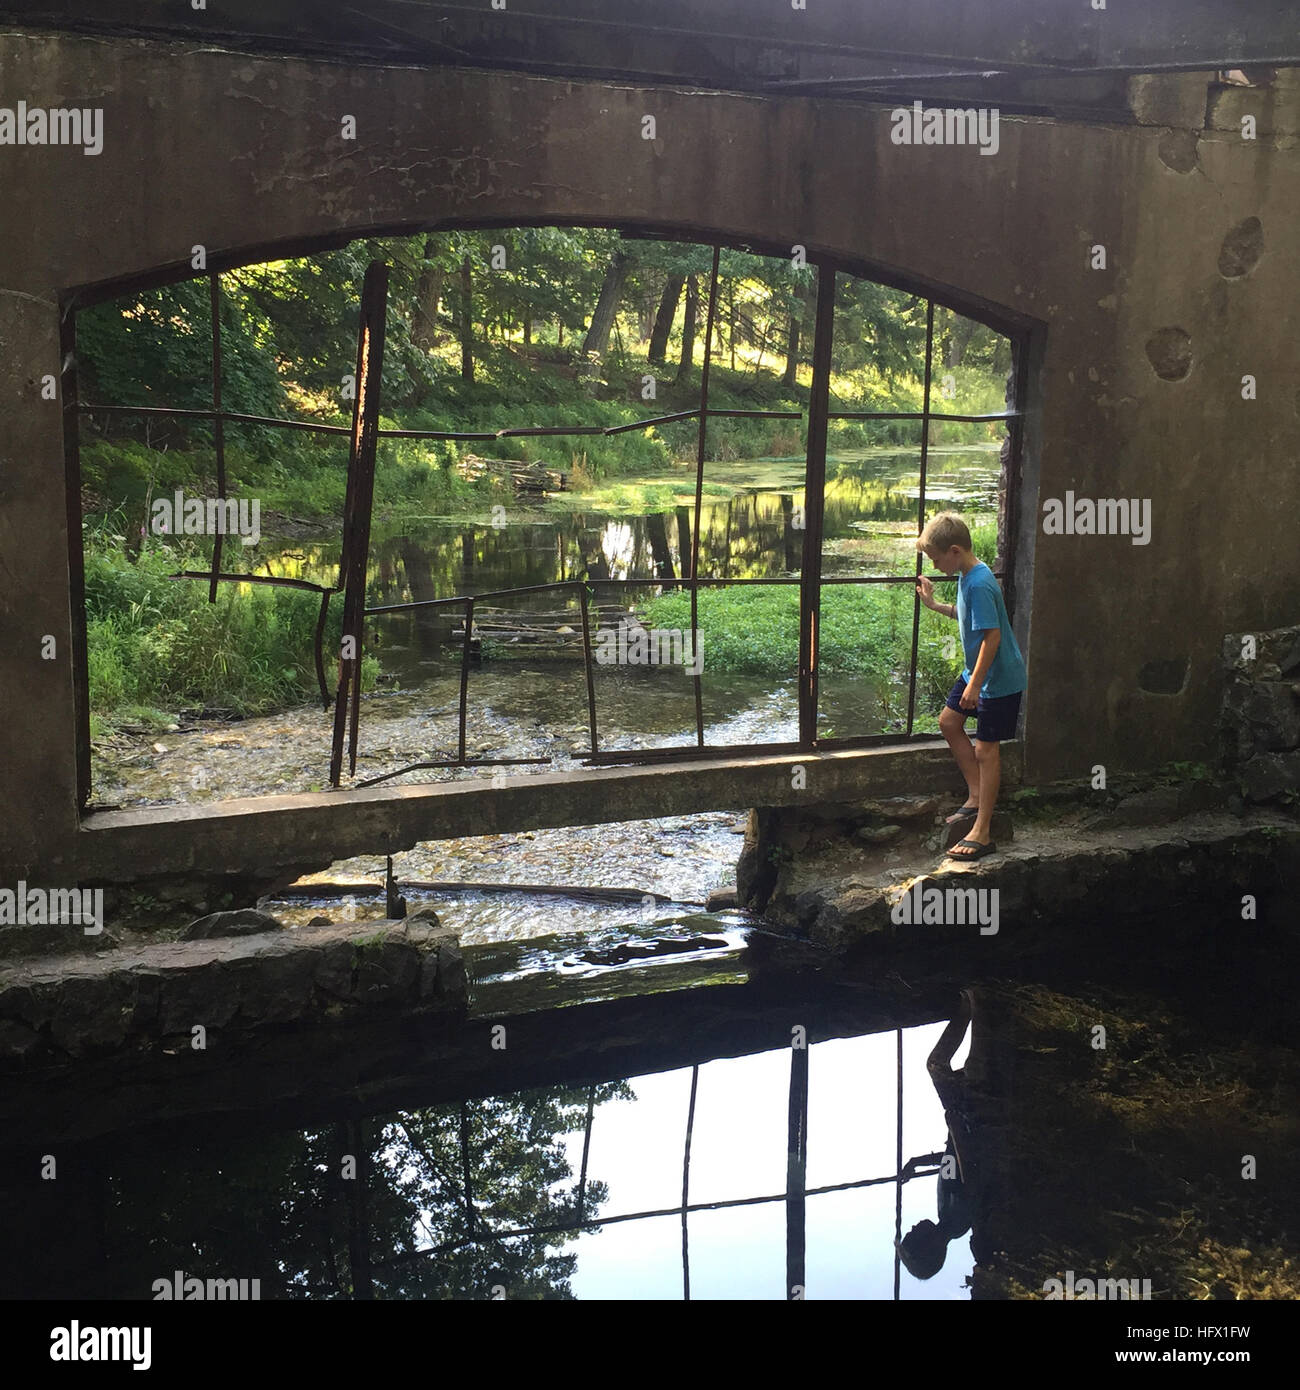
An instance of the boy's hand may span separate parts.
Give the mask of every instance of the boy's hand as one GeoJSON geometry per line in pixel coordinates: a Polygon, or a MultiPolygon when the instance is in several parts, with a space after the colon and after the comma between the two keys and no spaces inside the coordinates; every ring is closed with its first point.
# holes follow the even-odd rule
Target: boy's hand
{"type": "Polygon", "coordinates": [[[917,582],[916,592],[924,606],[931,607],[933,600],[933,585],[930,579],[924,575],[920,575],[917,582]]]}
{"type": "Polygon", "coordinates": [[[959,702],[963,709],[974,710],[978,707],[979,692],[978,688],[972,680],[967,683],[959,702]]]}

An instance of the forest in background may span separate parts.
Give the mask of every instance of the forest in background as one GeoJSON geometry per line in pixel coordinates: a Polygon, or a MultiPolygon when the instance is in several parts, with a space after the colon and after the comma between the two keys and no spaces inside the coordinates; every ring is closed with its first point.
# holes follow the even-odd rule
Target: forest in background
{"type": "MultiPolygon", "coordinates": [[[[526,426],[622,425],[699,406],[712,247],[626,237],[610,229],[541,227],[444,232],[364,241],[316,255],[248,266],[221,274],[222,405],[225,411],[349,426],[361,282],[372,259],[391,267],[381,417],[387,428],[462,432],[526,426]]],[[[82,417],[81,448],[92,710],[147,721],[186,704],[223,706],[251,713],[309,700],[315,689],[311,653],[316,604],[311,595],[225,584],[212,605],[205,585],[167,580],[176,568],[206,566],[206,541],[146,535],[150,499],[182,487],[189,496],[215,494],[214,430],[208,421],[90,411],[82,417]]],[[[686,420],[613,435],[515,437],[481,441],[382,440],[376,475],[375,518],[483,518],[493,502],[521,506],[499,474],[466,479],[457,466],[466,451],[491,459],[538,462],[567,473],[574,509],[602,479],[652,477],[696,453],[697,422],[686,420]]],[[[83,309],[76,319],[81,402],[201,410],[213,405],[209,279],[201,276],[83,309]]],[[[817,271],[793,261],[722,248],[710,356],[710,409],[807,411],[817,271]]],[[[837,276],[831,410],[920,411],[927,303],[920,297],[841,273],[837,276]]],[[[341,518],[346,482],[347,438],[227,422],[225,452],[230,494],[259,497],[264,530],[278,518],[341,518]]],[[[1011,345],[992,330],[936,304],[932,411],[981,414],[1003,410],[1011,345]]],[[[806,446],[806,420],[709,417],[706,459],[797,458],[806,446]]],[[[919,425],[910,421],[832,421],[830,451],[919,443],[919,425]]],[[[718,622],[766,601],[785,626],[787,597],[773,590],[766,597],[710,599],[718,622]]],[[[998,426],[931,423],[931,443],[967,443],[998,438],[998,426]]],[[[762,670],[771,657],[752,644],[736,669],[762,670]]]]}

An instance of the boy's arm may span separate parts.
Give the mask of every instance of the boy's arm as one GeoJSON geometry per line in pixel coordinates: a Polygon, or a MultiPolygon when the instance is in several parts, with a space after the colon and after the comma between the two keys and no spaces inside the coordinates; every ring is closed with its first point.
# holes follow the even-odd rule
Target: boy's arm
{"type": "Polygon", "coordinates": [[[964,708],[974,709],[977,705],[980,691],[1000,647],[1001,635],[1000,627],[983,630],[980,652],[960,702],[964,708]]]}

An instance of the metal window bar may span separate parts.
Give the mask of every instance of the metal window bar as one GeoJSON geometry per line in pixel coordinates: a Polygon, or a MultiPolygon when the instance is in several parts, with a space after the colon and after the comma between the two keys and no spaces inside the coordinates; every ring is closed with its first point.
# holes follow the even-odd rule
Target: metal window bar
{"type": "Polygon", "coordinates": [[[329,779],[332,786],[340,784],[345,724],[349,734],[349,772],[355,774],[359,714],[365,595],[386,320],[388,266],[376,260],[367,269],[362,291],[356,374],[356,393],[339,577],[344,586],[343,639],[353,641],[351,658],[340,657],[329,779]]]}
{"type": "Polygon", "coordinates": [[[683,1301],[690,1301],[689,1249],[688,1234],[689,1180],[692,1136],[695,1116],[698,1086],[699,1066],[692,1066],[688,1111],[684,1142],[681,1216],[683,1277],[683,1301]]]}
{"type": "MultiPolygon", "coordinates": [[[[703,479],[707,432],[709,379],[714,331],[720,246],[713,244],[702,368],[697,439],[697,464],[693,522],[690,577],[691,647],[693,654],[698,648],[698,588],[700,535],[703,495],[703,479]]],[[[702,747],[705,743],[701,675],[695,674],[692,679],[695,707],[697,746],[702,747]]]]}
{"type": "MultiPolygon", "coordinates": [[[[931,389],[934,317],[934,302],[927,299],[926,328],[926,341],[923,384],[923,405],[917,523],[919,537],[925,525],[926,485],[930,420],[929,412],[931,389]]],[[[909,677],[909,694],[906,732],[910,736],[914,731],[920,603],[919,595],[914,595],[912,637],[909,677]]],[[[923,552],[916,550],[914,587],[922,572],[923,552]]]]}

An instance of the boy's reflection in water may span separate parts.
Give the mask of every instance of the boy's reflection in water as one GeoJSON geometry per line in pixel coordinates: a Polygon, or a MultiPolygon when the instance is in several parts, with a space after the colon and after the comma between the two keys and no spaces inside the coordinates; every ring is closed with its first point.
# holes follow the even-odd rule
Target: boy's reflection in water
{"type": "Polygon", "coordinates": [[[927,1069],[944,1109],[949,1136],[942,1155],[934,1154],[908,1160],[904,1173],[926,1162],[940,1162],[937,1189],[937,1222],[921,1220],[900,1240],[898,1248],[902,1263],[917,1280],[930,1279],[943,1267],[949,1242],[970,1233],[974,1217],[974,1195],[978,1187],[979,1169],[975,1158],[963,1073],[952,1069],[951,1060],[960,1045],[972,1020],[970,990],[961,993],[959,1010],[947,1026],[927,1059],[927,1069]]]}

